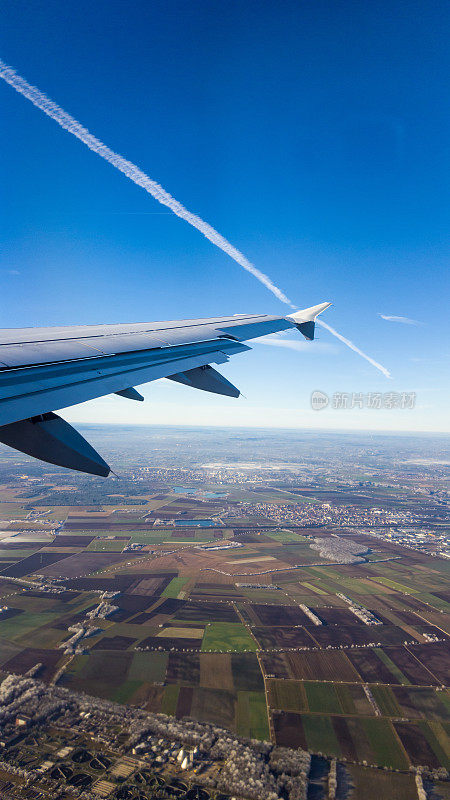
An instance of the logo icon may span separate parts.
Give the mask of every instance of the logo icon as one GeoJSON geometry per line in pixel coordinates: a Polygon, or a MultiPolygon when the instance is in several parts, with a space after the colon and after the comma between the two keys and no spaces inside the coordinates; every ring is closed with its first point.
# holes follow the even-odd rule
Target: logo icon
{"type": "Polygon", "coordinates": [[[329,404],[329,399],[328,395],[323,392],[319,390],[314,390],[311,395],[311,405],[312,409],[317,411],[326,408],[329,404]]]}

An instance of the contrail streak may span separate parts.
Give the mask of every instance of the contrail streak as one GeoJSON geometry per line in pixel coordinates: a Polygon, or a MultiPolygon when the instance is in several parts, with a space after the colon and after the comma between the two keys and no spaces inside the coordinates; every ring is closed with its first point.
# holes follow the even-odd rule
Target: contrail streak
{"type": "Polygon", "coordinates": [[[400,323],[408,325],[417,326],[421,326],[422,323],[414,319],[409,318],[404,316],[390,315],[379,313],[379,317],[386,321],[400,323]]]}
{"type": "Polygon", "coordinates": [[[91,150],[118,169],[135,183],[143,188],[159,202],[171,209],[172,212],[187,222],[202,233],[205,237],[222,250],[269,289],[279,300],[294,307],[286,296],[278,287],[274,285],[270,278],[256,267],[236,248],[230,243],[209,224],[196,215],[189,211],[158,184],[150,178],[134,164],[116,153],[95,137],[76,120],[38,89],[30,84],[20,76],[10,67],[0,60],[0,77],[18,92],[28,99],[63,128],[79,139],[91,150]]]}
{"type": "MultiPolygon", "coordinates": [[[[25,97],[63,128],[83,142],[88,148],[120,171],[136,184],[144,189],[159,202],[199,231],[210,241],[222,250],[259,281],[282,302],[294,309],[297,308],[268,276],[251,263],[245,256],[210,225],[198,216],[189,211],[179,202],[135,165],[112,150],[94,136],[78,122],[37,88],[30,84],[13,69],[0,60],[0,78],[25,97]]],[[[318,320],[318,323],[347,346],[366,360],[383,373],[387,377],[391,376],[386,368],[364,353],[355,345],[326,323],[318,320]]]]}
{"type": "Polygon", "coordinates": [[[316,322],[321,326],[326,329],[334,336],[359,355],[381,372],[388,378],[392,377],[389,371],[385,367],[362,351],[352,342],[334,329],[321,319],[317,319],[316,322]]]}

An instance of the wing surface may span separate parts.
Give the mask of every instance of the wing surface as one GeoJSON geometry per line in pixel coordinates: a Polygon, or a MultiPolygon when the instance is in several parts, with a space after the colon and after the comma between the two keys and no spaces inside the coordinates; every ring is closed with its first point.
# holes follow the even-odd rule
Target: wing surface
{"type": "Polygon", "coordinates": [[[131,325],[115,325],[57,328],[36,328],[0,331],[0,426],[112,393],[120,392],[134,386],[213,363],[219,364],[227,361],[230,356],[250,349],[243,340],[292,327],[292,323],[283,318],[260,316],[241,316],[215,319],[131,325]]]}
{"type": "Polygon", "coordinates": [[[109,468],[94,450],[83,449],[80,435],[52,411],[113,393],[135,400],[143,399],[134,386],[165,377],[202,390],[238,397],[240,392],[209,365],[227,362],[230,357],[251,349],[242,341],[296,327],[308,338],[314,338],[314,317],[330,304],[323,304],[287,317],[260,315],[239,315],[218,318],[149,323],[0,330],[0,441],[46,461],[105,476],[109,468]],[[75,454],[71,465],[71,447],[75,454]]]}

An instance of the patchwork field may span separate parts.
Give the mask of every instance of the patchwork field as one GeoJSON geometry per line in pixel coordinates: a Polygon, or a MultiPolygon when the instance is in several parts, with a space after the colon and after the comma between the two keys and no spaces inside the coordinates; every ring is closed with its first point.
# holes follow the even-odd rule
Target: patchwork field
{"type": "MultiPolygon", "coordinates": [[[[131,512],[117,506],[94,512],[66,509],[59,533],[29,531],[16,510],[24,530],[5,530],[0,546],[0,669],[24,674],[38,663],[41,678],[76,690],[155,711],[216,723],[247,737],[265,739],[346,760],[353,787],[369,798],[387,796],[409,800],[413,777],[407,771],[416,765],[450,768],[450,681],[449,640],[450,622],[449,565],[441,559],[423,557],[357,533],[351,536],[371,548],[367,559],[355,564],[326,563],[310,545],[311,536],[329,537],[331,531],[270,524],[259,530],[257,518],[236,517],[220,523],[223,506],[218,498],[204,499],[160,490],[131,512]],[[368,787],[362,763],[401,771],[376,773],[376,781],[368,787]],[[367,624],[355,612],[356,605],[372,615],[378,624],[367,624]],[[82,627],[81,643],[71,650],[68,639],[82,627]]],[[[282,492],[249,492],[247,502],[281,502],[282,492]]],[[[307,498],[307,491],[289,496],[289,503],[307,498]]],[[[228,509],[239,501],[228,492],[228,509]]],[[[54,507],[51,513],[60,514],[62,507],[54,507]]]]}

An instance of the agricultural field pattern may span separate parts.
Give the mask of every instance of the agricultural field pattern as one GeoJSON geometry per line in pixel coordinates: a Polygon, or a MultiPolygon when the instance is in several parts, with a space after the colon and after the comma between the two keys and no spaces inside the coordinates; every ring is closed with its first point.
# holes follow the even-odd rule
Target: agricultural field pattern
{"type": "Polygon", "coordinates": [[[103,428],[94,425],[83,432],[109,459],[120,477],[96,479],[40,464],[2,447],[0,454],[0,678],[30,675],[52,687],[149,712],[216,725],[245,740],[252,739],[309,752],[311,759],[307,798],[450,798],[450,659],[450,569],[449,474],[445,440],[429,437],[343,435],[286,431],[103,428]]]}

